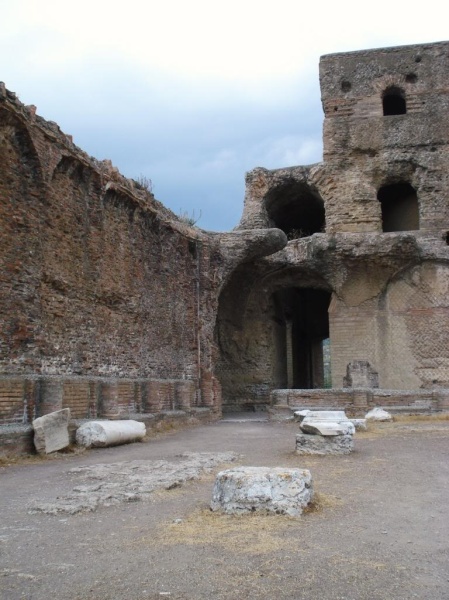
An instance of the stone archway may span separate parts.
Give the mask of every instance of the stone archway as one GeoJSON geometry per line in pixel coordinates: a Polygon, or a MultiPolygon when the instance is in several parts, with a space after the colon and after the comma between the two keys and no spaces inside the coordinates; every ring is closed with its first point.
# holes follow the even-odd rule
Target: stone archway
{"type": "Polygon", "coordinates": [[[287,179],[280,184],[271,189],[265,197],[265,204],[268,216],[272,225],[284,231],[289,239],[294,239],[306,237],[315,233],[324,232],[325,228],[325,210],[323,200],[317,191],[313,190],[306,182],[293,179],[287,179]]]}
{"type": "Polygon", "coordinates": [[[328,310],[330,299],[330,288],[318,274],[306,272],[299,269],[285,269],[266,274],[261,265],[248,264],[238,268],[220,296],[216,327],[216,338],[219,354],[215,372],[222,385],[223,410],[263,407],[269,403],[271,390],[292,387],[311,388],[324,386],[325,374],[323,355],[323,342],[329,338],[328,310]]]}

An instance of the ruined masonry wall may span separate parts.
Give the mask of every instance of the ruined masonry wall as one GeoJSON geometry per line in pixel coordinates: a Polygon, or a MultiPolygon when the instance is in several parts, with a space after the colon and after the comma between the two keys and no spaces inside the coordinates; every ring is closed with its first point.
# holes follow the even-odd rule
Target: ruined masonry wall
{"type": "Polygon", "coordinates": [[[381,213],[376,191],[382,186],[406,181],[416,190],[419,201],[419,229],[423,231],[439,230],[449,219],[449,125],[446,117],[449,107],[449,42],[361,51],[323,56],[320,61],[320,83],[325,116],[323,136],[325,165],[321,173],[320,189],[326,205],[326,232],[345,232],[381,231],[381,213]],[[401,90],[406,103],[406,114],[383,116],[382,95],[391,87],[401,90]]]}
{"type": "Polygon", "coordinates": [[[98,163],[77,149],[55,124],[46,123],[2,88],[0,98],[0,261],[0,375],[0,422],[20,422],[49,410],[42,392],[47,376],[67,377],[57,407],[69,406],[78,418],[108,413],[101,407],[107,392],[99,390],[98,378],[131,379],[135,382],[118,383],[119,412],[156,409],[156,401],[145,399],[150,388],[161,397],[159,410],[190,405],[219,405],[219,387],[212,374],[212,345],[217,273],[216,256],[207,238],[188,227],[174,224],[167,211],[149,194],[123,178],[108,163],[98,163]],[[194,387],[175,401],[175,392],[161,392],[162,379],[194,387]],[[30,375],[42,377],[39,381],[27,379],[30,375]]]}

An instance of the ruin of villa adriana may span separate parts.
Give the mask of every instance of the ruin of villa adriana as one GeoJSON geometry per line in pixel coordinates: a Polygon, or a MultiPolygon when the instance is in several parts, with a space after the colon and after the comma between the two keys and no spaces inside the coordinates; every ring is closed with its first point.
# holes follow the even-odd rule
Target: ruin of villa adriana
{"type": "Polygon", "coordinates": [[[89,157],[53,122],[45,120],[0,84],[1,293],[0,401],[1,445],[22,450],[32,443],[31,420],[56,410],[70,408],[73,424],[88,418],[135,419],[151,427],[165,420],[201,420],[218,417],[222,411],[267,409],[273,418],[287,416],[299,408],[326,408],[358,415],[377,405],[399,410],[449,410],[449,42],[326,55],[321,58],[319,69],[323,111],[324,159],[318,164],[269,170],[259,167],[246,174],[246,192],[240,225],[229,233],[208,232],[188,224],[164,207],[142,183],[126,179],[108,162],[89,157]]]}

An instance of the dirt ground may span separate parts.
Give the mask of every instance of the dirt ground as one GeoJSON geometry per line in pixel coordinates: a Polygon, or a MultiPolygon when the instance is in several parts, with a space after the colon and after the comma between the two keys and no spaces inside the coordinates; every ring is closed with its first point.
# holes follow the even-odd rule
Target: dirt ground
{"type": "Polygon", "coordinates": [[[368,432],[357,432],[354,453],[344,457],[299,457],[293,452],[297,424],[230,420],[160,435],[142,443],[44,459],[37,458],[0,466],[0,596],[3,600],[30,599],[83,600],[214,599],[375,600],[449,600],[449,420],[410,419],[371,427],[368,432]],[[183,452],[239,452],[241,465],[310,468],[317,497],[314,508],[299,518],[254,515],[234,517],[209,512],[214,475],[209,473],[182,486],[150,494],[147,500],[125,503],[73,515],[29,514],[31,502],[50,502],[69,494],[76,483],[68,471],[79,466],[139,460],[179,460],[178,455],[183,452]]]}

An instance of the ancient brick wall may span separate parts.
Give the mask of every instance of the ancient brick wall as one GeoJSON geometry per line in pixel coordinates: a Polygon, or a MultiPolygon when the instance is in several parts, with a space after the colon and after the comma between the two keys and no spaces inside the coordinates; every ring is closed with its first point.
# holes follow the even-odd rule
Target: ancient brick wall
{"type": "Polygon", "coordinates": [[[84,154],[56,124],[37,117],[35,107],[26,107],[0,83],[0,303],[0,422],[29,422],[32,418],[68,406],[76,418],[106,417],[115,418],[148,412],[186,410],[205,406],[218,414],[221,406],[221,386],[215,375],[217,350],[214,333],[219,293],[238,264],[272,253],[285,246],[286,238],[276,229],[222,234],[208,233],[188,225],[160,204],[142,184],[123,178],[108,160],[100,162],[84,154]]]}
{"type": "Polygon", "coordinates": [[[0,422],[26,422],[37,415],[68,406],[77,418],[108,417],[206,407],[266,405],[273,389],[291,387],[299,380],[312,389],[323,381],[322,342],[330,338],[332,386],[340,389],[349,362],[365,360],[379,373],[379,387],[395,390],[442,390],[449,387],[449,126],[446,118],[449,107],[449,42],[440,43],[326,56],[321,59],[320,74],[324,113],[324,160],[321,164],[272,170],[258,168],[248,174],[244,211],[238,232],[215,234],[184,225],[139,184],[123,178],[108,161],[99,162],[84,153],[54,123],[45,121],[0,86],[0,422]]]}
{"type": "MultiPolygon", "coordinates": [[[[98,163],[74,147],[56,126],[35,117],[34,112],[19,104],[12,94],[2,89],[3,102],[0,106],[0,223],[2,230],[0,245],[0,372],[5,375],[65,375],[69,379],[53,395],[44,391],[52,382],[44,381],[38,385],[39,413],[69,405],[74,417],[96,416],[98,402],[90,381],[74,381],[69,377],[98,377],[188,380],[188,391],[180,387],[177,399],[162,409],[203,404],[202,390],[204,386],[204,403],[216,407],[219,401],[219,391],[213,379],[212,345],[217,289],[223,259],[210,249],[208,237],[181,224],[177,226],[172,216],[147,193],[121,177],[110,165],[98,163]]],[[[3,381],[0,421],[18,421],[24,419],[24,378],[3,381]]],[[[141,386],[131,382],[117,383],[119,412],[136,413],[142,409],[141,386]]]]}
{"type": "MultiPolygon", "coordinates": [[[[234,299],[240,319],[229,317],[230,309],[219,314],[224,348],[219,366],[226,402],[232,402],[233,391],[240,388],[248,403],[263,390],[294,387],[287,373],[290,363],[300,360],[310,369],[309,358],[291,353],[295,345],[305,345],[294,329],[295,313],[280,315],[268,309],[274,289],[297,293],[326,290],[332,298],[323,321],[328,320],[333,388],[341,387],[348,363],[357,360],[367,361],[379,374],[379,386],[393,390],[443,389],[449,386],[447,276],[449,261],[449,128],[446,116],[449,108],[449,42],[335,54],[320,58],[320,80],[324,113],[324,161],[316,165],[268,170],[259,167],[247,174],[245,203],[240,227],[279,226],[290,239],[283,251],[257,262],[234,299]]],[[[316,387],[313,375],[304,387],[316,387]]],[[[312,360],[312,371],[319,372],[312,360]]]]}
{"type": "Polygon", "coordinates": [[[399,413],[430,412],[442,410],[447,410],[447,390],[384,390],[364,388],[355,389],[347,388],[331,388],[333,389],[299,390],[274,390],[271,395],[272,415],[281,414],[287,417],[291,416],[291,412],[283,410],[288,407],[293,410],[304,409],[320,409],[327,408],[337,410],[345,410],[349,415],[356,414],[363,416],[367,411],[376,406],[381,406],[399,413]]]}
{"type": "Polygon", "coordinates": [[[320,80],[324,113],[324,169],[323,184],[320,190],[326,205],[326,225],[329,232],[382,231],[380,205],[376,195],[381,186],[402,181],[410,183],[416,192],[419,202],[419,229],[426,231],[438,229],[449,220],[449,205],[448,152],[449,128],[446,117],[449,105],[449,65],[447,58],[449,42],[401,47],[329,55],[322,57],[320,63],[320,80]],[[383,114],[383,98],[389,90],[394,90],[404,99],[405,114],[383,114]]]}

